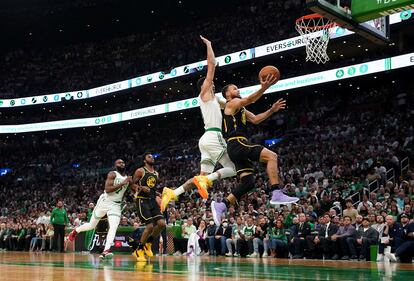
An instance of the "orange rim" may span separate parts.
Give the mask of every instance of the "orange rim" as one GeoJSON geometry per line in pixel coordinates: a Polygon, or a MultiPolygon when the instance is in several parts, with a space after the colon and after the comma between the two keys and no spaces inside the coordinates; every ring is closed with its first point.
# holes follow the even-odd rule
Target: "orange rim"
{"type": "Polygon", "coordinates": [[[330,22],[324,25],[308,26],[303,26],[299,25],[299,22],[306,20],[315,19],[319,19],[324,18],[323,16],[317,13],[313,13],[315,14],[311,14],[303,16],[297,19],[296,22],[297,26],[302,29],[309,30],[318,30],[331,28],[336,26],[337,24],[334,22],[330,22]]]}

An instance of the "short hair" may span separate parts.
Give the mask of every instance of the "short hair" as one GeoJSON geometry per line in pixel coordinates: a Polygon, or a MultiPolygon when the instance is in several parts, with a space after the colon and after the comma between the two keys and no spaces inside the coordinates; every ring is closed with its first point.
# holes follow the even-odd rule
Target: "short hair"
{"type": "Polygon", "coordinates": [[[352,218],[349,216],[344,216],[343,219],[348,218],[352,221],[352,218]]]}
{"type": "Polygon", "coordinates": [[[145,152],[143,155],[143,157],[142,161],[144,162],[146,160],[146,156],[149,155],[153,154],[149,152],[145,152]]]}
{"type": "Polygon", "coordinates": [[[196,84],[198,92],[201,92],[201,89],[204,82],[206,78],[207,77],[200,77],[202,78],[198,79],[197,84],[196,84]]]}
{"type": "Polygon", "coordinates": [[[228,90],[228,88],[233,84],[228,84],[224,86],[221,91],[223,97],[226,99],[226,93],[228,90]]]}

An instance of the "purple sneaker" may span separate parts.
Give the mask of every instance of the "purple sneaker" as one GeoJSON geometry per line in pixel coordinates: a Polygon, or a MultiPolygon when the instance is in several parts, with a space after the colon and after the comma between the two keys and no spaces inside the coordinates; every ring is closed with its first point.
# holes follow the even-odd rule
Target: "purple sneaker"
{"type": "Polygon", "coordinates": [[[221,221],[222,215],[227,209],[226,205],[222,202],[218,203],[219,202],[212,201],[211,204],[211,208],[213,216],[214,221],[217,226],[219,226],[221,225],[221,221]]]}
{"type": "Polygon", "coordinates": [[[274,190],[272,194],[272,198],[271,199],[270,204],[277,205],[278,205],[285,204],[283,205],[295,203],[300,199],[296,197],[291,197],[284,194],[282,190],[274,190]]]}

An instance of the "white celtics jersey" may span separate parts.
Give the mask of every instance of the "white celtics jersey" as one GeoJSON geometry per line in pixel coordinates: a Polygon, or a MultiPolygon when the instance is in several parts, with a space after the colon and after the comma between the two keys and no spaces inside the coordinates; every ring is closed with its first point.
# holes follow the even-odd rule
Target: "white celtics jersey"
{"type": "MultiPolygon", "coordinates": [[[[113,192],[109,193],[106,193],[106,198],[110,199],[109,200],[117,202],[122,201],[124,194],[128,187],[128,183],[117,190],[113,192]]],[[[115,171],[116,176],[114,180],[114,186],[118,185],[124,181],[127,177],[128,176],[122,176],[119,172],[115,171]]]]}
{"type": "Polygon", "coordinates": [[[201,111],[205,126],[205,129],[213,128],[217,128],[221,129],[222,127],[222,115],[219,102],[215,96],[214,99],[204,103],[199,95],[199,102],[201,111]]]}

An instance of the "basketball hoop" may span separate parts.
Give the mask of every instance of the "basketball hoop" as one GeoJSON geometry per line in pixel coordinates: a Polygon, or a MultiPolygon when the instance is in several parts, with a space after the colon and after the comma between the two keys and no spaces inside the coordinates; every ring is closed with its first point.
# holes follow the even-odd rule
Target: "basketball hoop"
{"type": "Polygon", "coordinates": [[[336,26],[336,23],[324,17],[319,14],[311,14],[302,17],[296,20],[296,29],[302,37],[306,46],[306,52],[307,54],[306,61],[310,61],[318,63],[326,63],[329,59],[327,52],[327,47],[331,36],[333,32],[332,28],[336,26]]]}

